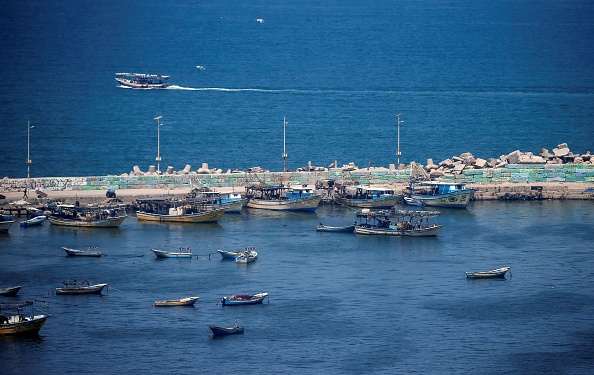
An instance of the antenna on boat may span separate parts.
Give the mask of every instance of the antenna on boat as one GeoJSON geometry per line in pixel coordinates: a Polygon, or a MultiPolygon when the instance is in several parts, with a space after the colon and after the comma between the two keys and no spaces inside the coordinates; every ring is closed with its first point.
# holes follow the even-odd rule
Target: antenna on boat
{"type": "Polygon", "coordinates": [[[400,113],[396,115],[398,118],[397,127],[398,125],[397,136],[397,158],[398,168],[400,164],[400,158],[401,154],[400,147],[400,125],[405,121],[401,121],[400,116],[401,118],[401,113],[400,113]]]}
{"type": "Polygon", "coordinates": [[[286,123],[287,125],[286,117],[283,117],[284,126],[283,143],[283,154],[282,156],[284,160],[284,163],[283,172],[286,172],[286,161],[288,154],[287,156],[286,149],[286,123]]]}

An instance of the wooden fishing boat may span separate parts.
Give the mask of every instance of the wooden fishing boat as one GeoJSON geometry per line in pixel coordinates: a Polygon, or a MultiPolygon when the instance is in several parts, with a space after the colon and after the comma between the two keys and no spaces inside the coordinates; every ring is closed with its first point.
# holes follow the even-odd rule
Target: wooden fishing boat
{"type": "Polygon", "coordinates": [[[50,207],[51,212],[47,219],[52,225],[81,227],[104,228],[118,228],[127,217],[125,205],[105,206],[103,205],[82,207],[74,205],[69,205],[59,204],[50,207]]]}
{"type": "Polygon", "coordinates": [[[190,258],[192,257],[192,253],[190,247],[181,247],[180,246],[179,251],[169,251],[154,249],[151,250],[155,255],[158,258],[190,258]]]}
{"type": "Polygon", "coordinates": [[[441,214],[437,211],[416,211],[388,210],[372,211],[368,209],[363,209],[356,212],[358,223],[355,227],[355,233],[366,235],[379,235],[402,236],[423,237],[436,236],[443,226],[442,224],[435,224],[435,218],[441,214]]]}
{"type": "Polygon", "coordinates": [[[319,232],[324,232],[345,233],[353,233],[355,228],[355,225],[345,226],[327,226],[321,223],[315,228],[319,232]]]}
{"type": "Polygon", "coordinates": [[[201,202],[205,207],[214,208],[226,208],[225,213],[232,213],[236,214],[240,213],[247,203],[247,199],[242,197],[240,193],[234,192],[223,192],[207,190],[195,188],[189,193],[188,198],[201,202]]]}
{"type": "Polygon", "coordinates": [[[409,185],[403,192],[405,196],[420,202],[425,206],[432,207],[459,208],[465,208],[472,198],[476,190],[474,189],[468,189],[464,183],[441,182],[435,181],[418,181],[420,182],[411,181],[409,185]]]}
{"type": "Polygon", "coordinates": [[[166,222],[199,223],[213,223],[218,222],[226,210],[224,207],[216,208],[207,206],[199,200],[175,199],[165,197],[163,198],[150,198],[138,199],[137,202],[139,209],[136,213],[138,220],[166,222]]]}
{"type": "Polygon", "coordinates": [[[23,227],[38,226],[42,224],[46,219],[46,216],[44,215],[40,215],[24,221],[20,222],[20,226],[23,227]]]}
{"type": "Polygon", "coordinates": [[[509,266],[505,267],[487,271],[471,272],[466,272],[466,279],[488,279],[505,278],[505,274],[512,268],[509,266]]]}
{"type": "Polygon", "coordinates": [[[258,185],[246,187],[246,196],[248,200],[246,204],[248,208],[284,211],[300,211],[313,212],[316,210],[322,199],[321,195],[314,194],[312,188],[300,187],[268,186],[258,185]]]}
{"type": "Polygon", "coordinates": [[[351,186],[347,185],[343,185],[339,187],[337,186],[334,192],[334,199],[337,203],[351,207],[362,208],[390,208],[402,201],[403,196],[400,194],[396,194],[394,190],[388,188],[357,185],[351,186]]]}
{"type": "Polygon", "coordinates": [[[154,302],[154,306],[157,307],[166,307],[193,306],[199,298],[200,297],[194,296],[192,297],[187,297],[175,300],[158,300],[154,302]]]}
{"type": "Polygon", "coordinates": [[[0,214],[0,232],[8,232],[10,227],[11,227],[14,222],[13,216],[12,215],[0,214]]]}
{"type": "Polygon", "coordinates": [[[240,305],[245,305],[262,304],[264,299],[270,295],[264,291],[263,293],[259,293],[251,295],[252,294],[247,294],[233,295],[229,297],[223,297],[221,301],[223,306],[240,305]]]}
{"type": "Polygon", "coordinates": [[[101,294],[103,289],[109,285],[106,283],[96,284],[92,285],[86,280],[79,282],[75,280],[70,280],[62,282],[63,286],[56,288],[55,295],[68,295],[91,294],[101,294]]]}
{"type": "Polygon", "coordinates": [[[213,326],[214,325],[209,326],[209,328],[212,332],[213,336],[222,336],[236,334],[243,334],[244,332],[244,328],[240,326],[236,323],[235,325],[231,327],[227,327],[213,326]]]}
{"type": "Polygon", "coordinates": [[[0,335],[19,335],[23,336],[28,335],[36,335],[50,315],[46,314],[35,314],[35,309],[32,302],[28,301],[23,302],[0,302],[0,335]],[[24,314],[23,309],[27,307],[31,307],[31,314],[24,314]],[[18,313],[11,315],[4,315],[9,310],[16,310],[18,313]]]}
{"type": "Polygon", "coordinates": [[[258,257],[258,253],[256,252],[254,247],[249,247],[251,248],[246,248],[246,250],[238,255],[235,259],[236,263],[243,264],[251,263],[256,261],[258,257]]]}
{"type": "Polygon", "coordinates": [[[75,249],[64,247],[61,248],[66,252],[68,256],[72,256],[93,257],[100,257],[103,255],[101,251],[98,251],[99,247],[99,246],[94,245],[88,247],[84,250],[75,249]]]}
{"type": "Polygon", "coordinates": [[[12,287],[0,288],[0,296],[5,296],[12,297],[16,296],[22,287],[20,286],[14,286],[12,287]]]}

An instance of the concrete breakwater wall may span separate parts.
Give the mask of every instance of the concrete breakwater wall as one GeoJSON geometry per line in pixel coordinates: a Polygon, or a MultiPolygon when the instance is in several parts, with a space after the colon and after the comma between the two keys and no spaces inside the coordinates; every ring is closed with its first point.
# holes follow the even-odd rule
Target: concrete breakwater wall
{"type": "MultiPolygon", "coordinates": [[[[34,192],[106,190],[110,188],[121,189],[174,189],[199,187],[220,188],[235,188],[239,190],[248,185],[259,183],[274,184],[307,185],[312,186],[323,180],[354,180],[361,184],[404,185],[410,180],[411,168],[402,169],[370,168],[350,171],[336,170],[305,172],[282,172],[199,174],[136,176],[56,177],[21,179],[13,179],[5,178],[0,181],[0,192],[23,191],[26,187],[30,193],[34,192]]],[[[456,174],[446,174],[440,178],[446,181],[465,183],[477,189],[476,199],[592,199],[592,194],[585,191],[584,184],[594,183],[594,164],[508,164],[501,168],[469,169],[456,174]]]]}

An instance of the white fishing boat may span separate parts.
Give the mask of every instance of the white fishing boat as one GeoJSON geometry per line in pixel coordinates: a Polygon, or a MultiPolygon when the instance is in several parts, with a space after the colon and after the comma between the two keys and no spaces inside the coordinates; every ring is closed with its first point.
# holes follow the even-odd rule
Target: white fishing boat
{"type": "Polygon", "coordinates": [[[35,307],[33,302],[29,301],[25,301],[23,302],[0,302],[0,336],[16,336],[37,335],[39,331],[50,315],[46,313],[39,314],[35,314],[35,307]],[[29,314],[25,313],[24,309],[30,307],[31,307],[31,313],[29,314]],[[11,310],[15,310],[16,314],[7,312],[11,310]]]}
{"type": "Polygon", "coordinates": [[[170,76],[162,75],[151,74],[133,73],[116,73],[115,80],[125,87],[136,89],[161,89],[166,88],[170,86],[169,80],[170,76]]]}
{"type": "Polygon", "coordinates": [[[403,192],[405,196],[428,207],[461,208],[465,208],[472,198],[476,190],[467,188],[465,183],[460,183],[437,181],[418,181],[420,182],[411,181],[409,185],[403,192]]]}
{"type": "Polygon", "coordinates": [[[20,222],[20,226],[23,227],[38,226],[42,224],[46,219],[46,216],[44,215],[40,215],[24,221],[20,222]]]}
{"type": "Polygon", "coordinates": [[[181,247],[180,246],[179,251],[169,251],[154,249],[151,250],[155,255],[158,258],[190,258],[192,257],[192,253],[190,247],[181,247]]]}
{"type": "Polygon", "coordinates": [[[88,280],[84,280],[78,283],[76,280],[70,280],[62,282],[62,287],[56,288],[55,293],[57,295],[71,295],[94,294],[101,294],[103,289],[109,285],[107,283],[95,284],[90,284],[88,280]]]}
{"type": "Polygon", "coordinates": [[[347,185],[343,185],[334,191],[334,199],[337,203],[351,207],[362,208],[390,208],[402,201],[403,196],[400,194],[396,194],[394,190],[389,188],[373,186],[356,185],[352,186],[347,185]]]}
{"type": "Polygon", "coordinates": [[[255,250],[255,248],[250,248],[239,254],[235,259],[236,263],[244,264],[251,263],[256,261],[258,257],[258,253],[255,250]]]}

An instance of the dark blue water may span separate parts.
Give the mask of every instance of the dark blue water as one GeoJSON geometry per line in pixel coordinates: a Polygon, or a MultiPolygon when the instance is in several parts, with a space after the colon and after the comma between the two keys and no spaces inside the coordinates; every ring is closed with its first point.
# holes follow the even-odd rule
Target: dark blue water
{"type": "Polygon", "coordinates": [[[402,162],[440,160],[468,151],[481,158],[497,157],[517,149],[536,153],[565,141],[576,154],[593,147],[594,89],[594,4],[587,1],[390,1],[361,2],[357,1],[223,1],[113,1],[91,2],[38,0],[6,3],[0,30],[1,125],[4,151],[0,168],[1,176],[26,177],[27,120],[33,123],[30,140],[33,177],[102,175],[129,172],[136,164],[146,171],[157,155],[157,116],[163,116],[160,151],[164,164],[180,170],[188,163],[197,169],[206,161],[211,168],[244,169],[258,165],[271,170],[282,170],[283,116],[288,118],[287,139],[288,167],[292,169],[312,163],[321,167],[332,163],[383,166],[396,162],[397,113],[402,113],[401,140],[402,162]],[[117,88],[115,72],[145,72],[171,75],[171,89],[142,91],[117,88]]]}
{"type": "Polygon", "coordinates": [[[4,373],[222,373],[467,373],[477,368],[497,368],[500,373],[588,374],[594,369],[594,268],[590,236],[594,230],[592,204],[584,202],[497,203],[472,203],[466,211],[444,211],[438,221],[446,225],[436,238],[389,238],[315,232],[318,221],[333,225],[348,225],[355,217],[349,208],[324,206],[313,214],[271,213],[251,210],[240,215],[225,215],[217,225],[185,225],[140,223],[131,216],[116,230],[79,230],[45,225],[26,229],[15,226],[1,239],[0,284],[23,284],[20,299],[49,300],[52,317],[41,330],[39,340],[0,340],[0,361],[4,373]],[[111,289],[105,296],[53,296],[48,294],[64,280],[73,278],[110,283],[111,289]],[[217,301],[225,295],[269,291],[269,304],[223,308],[217,301]],[[240,249],[247,245],[257,246],[260,258],[246,267],[210,254],[217,249],[240,249]],[[464,271],[489,269],[507,265],[513,266],[505,281],[467,281],[464,271]],[[98,243],[106,256],[97,259],[69,258],[60,250],[61,246],[79,247],[98,243]],[[156,260],[149,248],[175,249],[189,245],[200,258],[156,260]],[[202,297],[194,308],[153,308],[153,301],[195,295],[202,297]],[[207,325],[232,325],[236,320],[245,327],[245,335],[211,339],[207,325]]]}
{"type": "MultiPolygon", "coordinates": [[[[181,169],[188,163],[196,170],[203,162],[220,169],[259,167],[282,170],[283,116],[287,116],[287,167],[354,162],[360,166],[396,163],[396,113],[402,113],[401,142],[402,162],[440,160],[468,151],[479,157],[497,157],[517,149],[534,152],[565,142],[578,154],[592,148],[594,108],[594,4],[586,1],[483,1],[269,2],[115,1],[87,2],[42,0],[4,3],[0,34],[0,128],[3,140],[0,176],[26,177],[27,121],[31,121],[31,177],[121,174],[138,164],[145,171],[157,155],[157,116],[163,116],[161,134],[162,164],[181,169]],[[115,72],[145,72],[171,75],[174,87],[166,90],[133,90],[117,88],[115,72]]],[[[380,238],[316,233],[316,224],[343,225],[355,220],[349,209],[323,206],[314,215],[251,212],[225,217],[216,225],[167,225],[140,223],[129,217],[118,230],[76,230],[48,226],[25,229],[15,226],[0,239],[0,284],[22,284],[21,299],[49,300],[52,317],[42,329],[39,340],[0,340],[0,366],[3,373],[262,373],[465,373],[478,369],[511,373],[589,374],[594,370],[594,266],[591,254],[592,206],[589,202],[546,202],[538,203],[472,203],[467,211],[445,211],[440,220],[446,226],[435,239],[380,238]],[[48,295],[63,280],[75,278],[110,283],[108,295],[71,298],[48,295]],[[259,260],[245,268],[207,255],[218,249],[239,249],[252,244],[261,252],[259,260]],[[216,304],[226,294],[269,291],[269,305],[229,308],[216,304]],[[511,264],[513,277],[497,282],[465,281],[464,271],[490,269],[511,264]],[[156,261],[150,247],[173,249],[190,245],[200,259],[156,261]],[[107,256],[99,259],[68,259],[59,247],[81,247],[98,243],[107,256]],[[246,327],[245,335],[214,340],[207,335],[209,324],[230,325],[237,320],[246,327]],[[154,300],[200,295],[201,299],[194,309],[154,309],[154,300]]]]}

